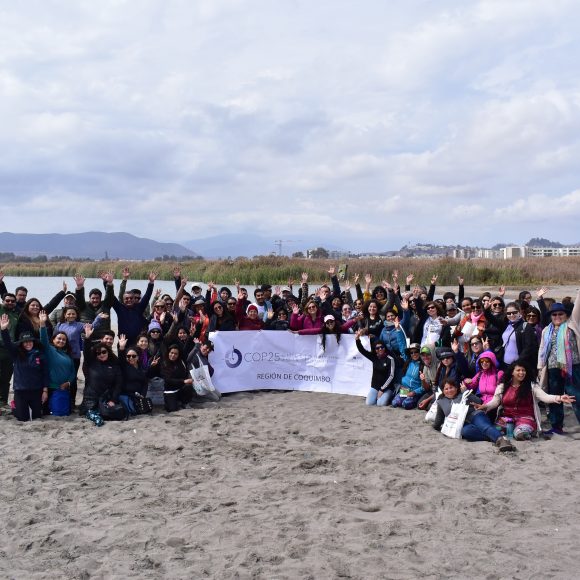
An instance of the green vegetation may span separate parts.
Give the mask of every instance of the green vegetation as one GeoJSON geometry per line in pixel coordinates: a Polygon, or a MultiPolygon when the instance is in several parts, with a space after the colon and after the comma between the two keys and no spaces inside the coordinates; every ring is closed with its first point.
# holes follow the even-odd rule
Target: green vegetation
{"type": "MultiPolygon", "coordinates": [[[[391,278],[393,271],[398,270],[400,283],[404,285],[406,274],[414,274],[414,283],[428,285],[433,274],[438,274],[438,285],[456,285],[458,276],[463,276],[466,285],[503,285],[576,284],[580,278],[580,258],[551,258],[540,258],[505,260],[457,260],[449,258],[437,259],[419,259],[397,258],[340,260],[340,264],[347,264],[351,281],[355,273],[361,274],[361,283],[365,273],[371,273],[376,283],[391,278]]],[[[327,270],[332,266],[338,266],[337,261],[280,257],[258,257],[254,259],[242,259],[216,261],[194,260],[180,263],[181,273],[190,280],[232,285],[237,278],[243,284],[286,284],[290,278],[298,284],[302,272],[308,272],[311,283],[320,283],[328,279],[327,270]]],[[[73,262],[65,261],[42,263],[8,263],[3,268],[4,274],[12,276],[53,276],[67,278],[79,272],[86,277],[98,277],[99,271],[112,270],[116,278],[120,278],[123,267],[128,266],[133,279],[146,279],[149,271],[156,271],[160,280],[171,280],[175,263],[166,261],[148,262],[128,262],[124,261],[104,262],[73,262]]]]}

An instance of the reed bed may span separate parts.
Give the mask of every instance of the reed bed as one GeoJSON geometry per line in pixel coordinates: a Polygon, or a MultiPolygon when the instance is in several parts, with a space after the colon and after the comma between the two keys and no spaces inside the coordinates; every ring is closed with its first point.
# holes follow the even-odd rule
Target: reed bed
{"type": "MultiPolygon", "coordinates": [[[[233,285],[236,279],[243,284],[259,285],[264,283],[285,284],[291,279],[298,283],[302,272],[307,272],[312,283],[320,283],[329,279],[327,272],[330,267],[346,264],[348,268],[348,278],[352,281],[354,273],[359,273],[364,284],[364,274],[370,273],[377,284],[384,279],[391,280],[393,271],[399,271],[399,282],[404,285],[406,274],[414,274],[414,283],[428,285],[433,275],[438,275],[437,284],[447,286],[457,284],[457,276],[464,277],[466,285],[554,285],[575,284],[580,281],[580,258],[536,258],[504,260],[470,259],[472,260],[405,258],[352,259],[336,261],[319,259],[313,260],[270,256],[257,258],[213,261],[196,260],[179,264],[182,274],[192,281],[209,282],[233,285]]],[[[136,262],[115,261],[81,262],[64,261],[38,264],[32,263],[8,263],[2,269],[4,274],[12,276],[41,276],[72,277],[78,272],[87,277],[97,277],[101,271],[111,271],[120,279],[123,267],[129,267],[132,279],[146,279],[151,270],[156,271],[160,280],[171,280],[176,263],[170,262],[142,261],[136,262]]]]}

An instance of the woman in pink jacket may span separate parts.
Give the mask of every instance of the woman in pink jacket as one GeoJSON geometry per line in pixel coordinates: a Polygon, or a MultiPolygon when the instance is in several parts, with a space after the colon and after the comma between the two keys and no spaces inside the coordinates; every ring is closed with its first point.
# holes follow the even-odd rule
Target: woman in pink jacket
{"type": "Polygon", "coordinates": [[[497,359],[494,353],[490,351],[485,351],[478,357],[477,361],[480,371],[471,379],[468,378],[463,381],[462,386],[475,391],[477,395],[481,398],[483,404],[489,403],[494,396],[497,386],[503,382],[504,371],[498,371],[498,364],[497,359]]]}
{"type": "Polygon", "coordinates": [[[297,331],[308,329],[322,330],[324,324],[322,312],[314,300],[309,300],[306,304],[304,310],[304,314],[300,314],[299,306],[294,304],[290,322],[290,330],[297,331]]]}

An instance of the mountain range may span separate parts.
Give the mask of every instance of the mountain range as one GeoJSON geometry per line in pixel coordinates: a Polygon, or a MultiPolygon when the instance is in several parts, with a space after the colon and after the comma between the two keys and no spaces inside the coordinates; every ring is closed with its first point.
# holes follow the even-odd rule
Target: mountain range
{"type": "Polygon", "coordinates": [[[0,237],[0,252],[11,253],[21,256],[31,256],[45,255],[49,258],[55,256],[66,256],[77,259],[115,259],[138,260],[151,260],[158,257],[169,256],[196,258],[197,254],[185,246],[174,243],[164,243],[146,238],[140,238],[124,232],[109,233],[101,232],[89,232],[74,234],[34,234],[1,232],[0,237]]]}

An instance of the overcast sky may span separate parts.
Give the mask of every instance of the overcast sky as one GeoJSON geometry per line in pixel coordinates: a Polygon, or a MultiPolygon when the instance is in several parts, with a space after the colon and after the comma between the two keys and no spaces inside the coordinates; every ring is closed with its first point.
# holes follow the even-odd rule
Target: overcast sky
{"type": "Polygon", "coordinates": [[[252,232],[274,237],[319,235],[339,246],[373,250],[395,249],[410,241],[488,245],[540,236],[566,243],[580,243],[580,4],[572,0],[409,0],[402,2],[379,0],[98,0],[21,0],[2,3],[0,10],[0,195],[3,209],[1,231],[38,232],[124,231],[162,241],[180,242],[226,232],[252,232]]]}

